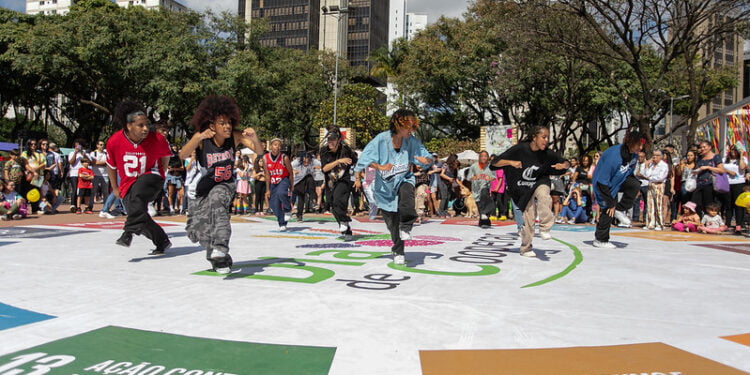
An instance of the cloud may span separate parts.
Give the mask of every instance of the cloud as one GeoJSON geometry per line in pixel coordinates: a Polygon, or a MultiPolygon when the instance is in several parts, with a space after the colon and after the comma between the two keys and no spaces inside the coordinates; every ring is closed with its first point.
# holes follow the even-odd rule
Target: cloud
{"type": "Polygon", "coordinates": [[[202,11],[210,9],[217,13],[225,11],[228,11],[235,14],[238,12],[238,0],[215,0],[211,1],[203,0],[177,0],[192,9],[198,11],[202,11]]]}
{"type": "Polygon", "coordinates": [[[408,2],[407,11],[412,13],[427,14],[429,23],[435,23],[441,15],[458,18],[466,11],[469,5],[469,0],[409,0],[408,2]]]}

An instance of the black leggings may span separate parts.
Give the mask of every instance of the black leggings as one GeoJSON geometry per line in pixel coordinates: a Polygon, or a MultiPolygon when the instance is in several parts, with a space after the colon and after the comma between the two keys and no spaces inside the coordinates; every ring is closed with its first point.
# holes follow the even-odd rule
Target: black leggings
{"type": "Polygon", "coordinates": [[[265,181],[260,181],[256,180],[254,184],[254,207],[257,212],[262,212],[264,207],[266,187],[265,181]]]}
{"type": "Polygon", "coordinates": [[[391,212],[382,210],[383,218],[390,233],[393,245],[391,249],[393,253],[400,255],[404,255],[404,242],[400,237],[400,230],[410,232],[417,217],[415,205],[415,187],[409,183],[405,182],[399,186],[398,194],[399,198],[397,212],[391,212]]]}

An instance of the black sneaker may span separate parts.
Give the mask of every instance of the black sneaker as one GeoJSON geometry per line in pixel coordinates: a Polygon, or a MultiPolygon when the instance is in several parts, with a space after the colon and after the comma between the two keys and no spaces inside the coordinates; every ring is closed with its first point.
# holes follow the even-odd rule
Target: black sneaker
{"type": "Polygon", "coordinates": [[[172,247],[172,243],[168,239],[164,242],[151,252],[150,251],[149,255],[161,255],[165,253],[165,251],[172,247]]]}
{"type": "Polygon", "coordinates": [[[483,229],[487,229],[491,228],[491,223],[490,219],[480,219],[479,222],[479,227],[483,229]]]}
{"type": "Polygon", "coordinates": [[[227,274],[231,272],[231,268],[233,264],[233,260],[229,254],[227,254],[223,257],[219,258],[209,258],[209,261],[212,265],[212,270],[220,274],[227,274]]]}
{"type": "Polygon", "coordinates": [[[125,247],[130,247],[132,240],[132,234],[129,232],[124,232],[121,236],[116,242],[117,245],[125,247]]]}

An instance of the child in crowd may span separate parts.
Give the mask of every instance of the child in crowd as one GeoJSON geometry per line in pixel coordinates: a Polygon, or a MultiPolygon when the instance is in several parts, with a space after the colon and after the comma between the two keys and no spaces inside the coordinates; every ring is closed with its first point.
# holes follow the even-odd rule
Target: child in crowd
{"type": "Polygon", "coordinates": [[[10,219],[17,220],[27,216],[27,207],[25,199],[20,196],[15,190],[15,183],[11,181],[10,182],[6,182],[0,178],[0,220],[6,220],[10,219]]]}
{"type": "Polygon", "coordinates": [[[248,208],[248,203],[247,198],[250,191],[250,172],[248,172],[244,161],[242,158],[238,158],[235,163],[236,189],[236,193],[234,205],[236,215],[243,215],[247,214],[248,208]]]}
{"type": "Polygon", "coordinates": [[[727,227],[724,222],[722,218],[719,214],[720,208],[719,204],[715,202],[711,202],[706,207],[706,213],[703,217],[701,221],[701,225],[697,229],[702,233],[719,234],[727,229],[727,227]]]}
{"type": "MultiPolygon", "coordinates": [[[[76,213],[81,215],[81,206],[85,199],[93,199],[91,195],[94,176],[93,170],[90,169],[91,161],[87,158],[81,159],[81,167],[78,172],[78,176],[76,208],[76,213]]],[[[87,208],[85,212],[87,214],[92,214],[91,210],[87,208]]]]}
{"type": "Polygon", "coordinates": [[[57,198],[55,194],[55,191],[52,187],[50,181],[51,177],[51,173],[47,170],[44,175],[44,179],[42,184],[40,187],[41,196],[40,209],[40,214],[53,214],[56,203],[57,198]]]}
{"type": "Polygon", "coordinates": [[[679,215],[672,223],[672,228],[674,231],[685,232],[697,232],[698,228],[701,224],[700,218],[696,211],[696,204],[693,202],[686,202],[682,207],[683,211],[682,215],[679,215]]]}

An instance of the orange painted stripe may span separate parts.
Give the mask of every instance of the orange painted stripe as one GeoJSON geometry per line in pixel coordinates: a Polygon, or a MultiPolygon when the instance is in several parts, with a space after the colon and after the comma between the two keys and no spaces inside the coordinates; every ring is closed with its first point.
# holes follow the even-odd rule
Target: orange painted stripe
{"type": "Polygon", "coordinates": [[[481,350],[468,351],[420,351],[422,371],[424,375],[551,375],[620,374],[668,374],[678,372],[684,374],[709,374],[738,375],[747,373],[662,343],[639,344],[597,347],[582,347],[547,349],[481,350]]]}
{"type": "Polygon", "coordinates": [[[721,337],[721,338],[737,343],[747,346],[750,346],[750,333],[746,333],[746,334],[735,335],[731,336],[725,336],[721,337]]]}

